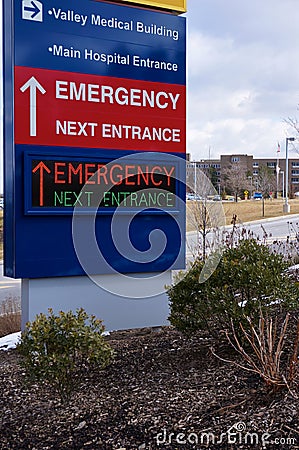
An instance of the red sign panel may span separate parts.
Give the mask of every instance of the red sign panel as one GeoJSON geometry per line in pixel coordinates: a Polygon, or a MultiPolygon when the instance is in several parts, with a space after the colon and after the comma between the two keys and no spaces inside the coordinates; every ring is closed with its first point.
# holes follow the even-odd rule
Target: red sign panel
{"type": "Polygon", "coordinates": [[[184,153],[186,136],[185,123],[185,86],[84,74],[22,67],[15,67],[15,144],[21,144],[94,148],[110,148],[122,150],[141,150],[184,153]]]}

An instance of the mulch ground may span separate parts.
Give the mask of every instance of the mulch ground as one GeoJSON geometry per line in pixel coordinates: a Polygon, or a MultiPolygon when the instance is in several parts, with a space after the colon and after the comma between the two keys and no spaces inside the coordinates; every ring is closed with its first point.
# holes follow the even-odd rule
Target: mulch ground
{"type": "Polygon", "coordinates": [[[245,371],[232,364],[221,361],[212,355],[210,349],[213,345],[218,355],[229,360],[237,360],[236,354],[224,340],[218,341],[203,333],[188,339],[168,326],[158,330],[146,329],[111,333],[108,339],[117,353],[114,362],[104,370],[97,373],[91,373],[89,378],[64,406],[51,390],[39,384],[29,385],[25,383],[25,375],[19,363],[19,357],[15,350],[0,353],[0,449],[16,450],[29,449],[87,449],[91,450],[144,449],[263,449],[263,440],[267,449],[282,449],[299,448],[299,395],[298,384],[293,385],[292,392],[286,389],[278,393],[269,392],[259,376],[245,371]]]}

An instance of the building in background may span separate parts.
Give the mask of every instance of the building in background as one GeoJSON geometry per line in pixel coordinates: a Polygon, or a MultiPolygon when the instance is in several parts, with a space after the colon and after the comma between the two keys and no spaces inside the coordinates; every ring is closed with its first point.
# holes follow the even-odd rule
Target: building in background
{"type": "MultiPolygon", "coordinates": [[[[217,192],[219,193],[227,192],[229,183],[227,182],[230,174],[239,172],[239,181],[242,177],[243,182],[239,184],[239,189],[248,190],[251,196],[255,192],[261,190],[262,178],[263,174],[267,173],[272,176],[271,187],[269,181],[269,187],[268,191],[274,195],[284,196],[285,185],[284,187],[286,163],[285,158],[256,158],[251,155],[241,154],[221,155],[219,159],[204,159],[196,161],[190,160],[190,154],[187,155],[187,180],[193,178],[195,173],[195,168],[199,169],[205,173],[211,180],[217,192]]],[[[292,198],[295,193],[299,191],[299,158],[288,158],[289,170],[289,194],[292,198]]]]}

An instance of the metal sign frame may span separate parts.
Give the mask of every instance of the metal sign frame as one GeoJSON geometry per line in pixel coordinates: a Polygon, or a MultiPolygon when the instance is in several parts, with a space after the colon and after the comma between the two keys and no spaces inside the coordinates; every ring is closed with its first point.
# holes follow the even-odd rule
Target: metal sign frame
{"type": "MultiPolygon", "coordinates": [[[[185,91],[185,51],[186,39],[184,18],[162,13],[101,2],[72,0],[3,0],[4,53],[4,124],[5,166],[5,226],[4,233],[5,275],[17,278],[32,278],[77,276],[85,274],[76,254],[72,239],[70,214],[51,214],[46,210],[28,214],[31,205],[28,199],[31,173],[23,172],[31,170],[26,155],[31,152],[42,159],[45,155],[54,154],[67,159],[73,156],[92,159],[96,156],[112,160],[132,155],[136,157],[149,151],[156,152],[156,159],[163,158],[168,155],[170,162],[174,156],[180,159],[178,174],[183,181],[185,166],[185,92],[176,97],[176,85],[185,91]],[[80,95],[81,84],[77,85],[76,90],[69,80],[82,76],[90,77],[95,76],[106,77],[105,95],[109,97],[109,81],[123,79],[116,88],[120,102],[126,103],[127,99],[119,94],[129,80],[137,85],[131,89],[131,111],[128,115],[117,105],[98,103],[101,107],[118,107],[111,111],[112,117],[124,120],[128,118],[140,120],[140,93],[142,89],[151,101],[150,92],[154,92],[153,84],[158,90],[161,113],[157,120],[163,122],[167,98],[170,108],[176,106],[175,99],[183,102],[179,121],[182,131],[181,147],[175,147],[175,141],[160,149],[158,142],[152,147],[143,145],[141,140],[125,148],[115,140],[110,145],[91,145],[75,144],[80,132],[74,136],[73,122],[78,124],[81,135],[86,131],[84,113],[88,114],[89,103],[80,97],[82,115],[79,107],[78,117],[72,118],[73,104],[67,96],[66,83],[72,87],[72,96],[80,95]],[[46,130],[51,128],[56,137],[57,121],[67,124],[67,141],[50,140],[46,130]],[[53,80],[60,83],[53,107],[47,107],[53,80]],[[146,67],[133,66],[131,48],[139,58],[144,60],[146,67]],[[167,68],[154,67],[152,61],[165,62],[167,68]],[[45,70],[46,77],[43,85],[38,75],[45,70]],[[108,57],[111,53],[116,58],[108,65],[108,57]],[[121,58],[126,55],[130,64],[123,64],[121,58]],[[102,57],[88,58],[91,51],[102,57]],[[58,105],[66,105],[64,109],[58,105]]],[[[134,245],[140,249],[145,249],[145,240],[158,225],[167,237],[168,243],[162,256],[147,264],[130,261],[130,255],[119,255],[109,234],[113,215],[99,213],[94,232],[104,253],[114,269],[122,273],[156,272],[184,267],[185,261],[181,238],[185,229],[185,208],[179,208],[177,222],[165,211],[136,214],[132,225],[134,245]]],[[[182,182],[178,184],[178,198],[184,199],[186,193],[182,182]]],[[[144,120],[150,121],[152,107],[148,105],[149,111],[143,108],[144,120]]],[[[122,233],[125,216],[120,215],[117,233],[122,233]]],[[[93,103],[96,88],[90,83],[89,97],[93,103]]],[[[110,273],[108,269],[95,266],[95,273],[110,273]]],[[[101,111],[99,107],[99,115],[96,119],[100,125],[101,111]]]]}

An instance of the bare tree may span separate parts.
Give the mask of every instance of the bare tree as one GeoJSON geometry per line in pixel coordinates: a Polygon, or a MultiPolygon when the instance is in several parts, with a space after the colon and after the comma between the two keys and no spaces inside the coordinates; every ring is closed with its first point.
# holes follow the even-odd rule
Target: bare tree
{"type": "Polygon", "coordinates": [[[246,170],[243,166],[238,163],[234,163],[234,164],[227,168],[222,171],[222,180],[223,188],[227,188],[232,192],[235,197],[236,201],[238,200],[238,195],[242,193],[242,192],[248,185],[248,180],[246,174],[246,170]]]}
{"type": "MultiPolygon", "coordinates": [[[[290,126],[297,141],[299,140],[299,119],[296,117],[289,117],[286,119],[284,119],[284,122],[289,126],[290,126]]],[[[299,154],[299,149],[295,147],[294,148],[297,154],[299,154]]],[[[297,105],[297,109],[299,112],[299,105],[297,105]]],[[[294,142],[293,143],[294,145],[294,142]]]]}
{"type": "Polygon", "coordinates": [[[259,170],[259,173],[256,180],[258,190],[262,193],[262,215],[264,218],[265,212],[265,197],[269,196],[271,192],[275,191],[276,178],[274,172],[270,168],[265,165],[262,165],[259,170]]]}
{"type": "MultiPolygon", "coordinates": [[[[284,118],[284,122],[288,125],[295,131],[298,136],[299,134],[299,119],[296,117],[289,117],[285,119],[284,118]]],[[[299,106],[298,104],[297,109],[299,112],[299,106]]]]}
{"type": "Polygon", "coordinates": [[[194,170],[189,176],[187,180],[187,185],[190,191],[195,192],[195,201],[190,202],[187,207],[188,221],[191,228],[196,231],[195,253],[191,248],[194,257],[199,256],[205,261],[209,252],[219,245],[216,238],[217,232],[219,228],[225,225],[225,217],[223,209],[222,202],[218,200],[217,192],[210,180],[202,171],[195,167],[194,170]],[[207,238],[210,232],[214,236],[210,239],[207,238]]]}

